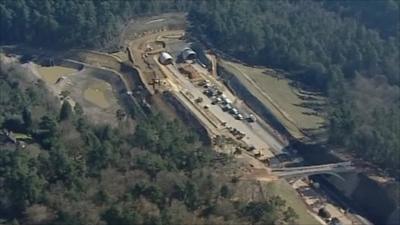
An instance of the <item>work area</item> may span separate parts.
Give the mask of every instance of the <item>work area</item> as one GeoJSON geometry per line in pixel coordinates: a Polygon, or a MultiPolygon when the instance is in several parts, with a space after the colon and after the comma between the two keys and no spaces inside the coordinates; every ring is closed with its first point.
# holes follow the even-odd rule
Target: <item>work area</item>
{"type": "Polygon", "coordinates": [[[210,124],[217,132],[213,135],[222,135],[231,136],[236,139],[238,143],[242,143],[245,149],[249,149],[249,154],[252,154],[263,160],[273,157],[276,154],[280,153],[284,146],[284,144],[280,142],[265,128],[262,120],[257,120],[255,115],[250,108],[247,107],[241,99],[239,99],[222,84],[217,78],[212,76],[208,71],[193,60],[190,62],[176,63],[176,62],[166,65],[159,65],[166,68],[162,69],[165,73],[166,79],[175,89],[170,89],[178,95],[183,95],[182,101],[188,101],[191,110],[199,111],[200,119],[205,121],[205,124],[210,124]],[[189,67],[192,71],[189,75],[181,72],[183,67],[189,67]],[[195,76],[190,74],[196,74],[195,76]]]}

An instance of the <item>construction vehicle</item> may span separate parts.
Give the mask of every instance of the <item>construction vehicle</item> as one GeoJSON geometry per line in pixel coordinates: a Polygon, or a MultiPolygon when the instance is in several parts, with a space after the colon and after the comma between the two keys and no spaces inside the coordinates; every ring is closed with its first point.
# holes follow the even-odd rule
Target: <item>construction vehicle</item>
{"type": "Polygon", "coordinates": [[[237,136],[237,139],[240,140],[244,138],[245,136],[245,134],[241,134],[237,136]]]}
{"type": "Polygon", "coordinates": [[[236,147],[234,153],[235,155],[239,155],[243,152],[242,151],[240,148],[236,147]]]}
{"type": "Polygon", "coordinates": [[[230,111],[231,114],[236,115],[239,113],[237,109],[235,108],[231,108],[230,111]]]}
{"type": "Polygon", "coordinates": [[[154,90],[156,89],[156,85],[160,86],[161,84],[161,80],[158,78],[153,78],[151,82],[149,82],[149,85],[152,85],[154,90]]]}
{"type": "Polygon", "coordinates": [[[193,80],[197,80],[201,78],[201,77],[197,71],[190,65],[188,65],[178,68],[179,72],[180,72],[185,75],[190,79],[193,80]]]}
{"type": "Polygon", "coordinates": [[[223,106],[222,109],[224,112],[229,111],[233,108],[232,107],[230,104],[227,104],[223,106]]]}
{"type": "Polygon", "coordinates": [[[202,81],[198,82],[198,86],[205,86],[203,85],[207,84],[206,80],[200,80],[202,81]]]}
{"type": "Polygon", "coordinates": [[[153,50],[153,48],[149,45],[151,44],[147,44],[146,47],[145,52],[149,52],[153,50]]]}
{"type": "Polygon", "coordinates": [[[233,135],[235,135],[239,134],[239,131],[235,128],[233,128],[230,130],[233,135]]]}
{"type": "Polygon", "coordinates": [[[202,97],[198,97],[195,101],[196,103],[200,103],[203,102],[203,98],[202,97]]]}
{"type": "Polygon", "coordinates": [[[244,118],[242,114],[238,113],[235,117],[235,119],[240,120],[242,120],[244,118]]]}
{"type": "Polygon", "coordinates": [[[256,121],[256,117],[252,114],[248,114],[250,115],[245,119],[249,122],[255,122],[256,121]]]}
{"type": "Polygon", "coordinates": [[[246,148],[247,151],[251,151],[255,150],[255,147],[254,146],[250,146],[246,148]]]}

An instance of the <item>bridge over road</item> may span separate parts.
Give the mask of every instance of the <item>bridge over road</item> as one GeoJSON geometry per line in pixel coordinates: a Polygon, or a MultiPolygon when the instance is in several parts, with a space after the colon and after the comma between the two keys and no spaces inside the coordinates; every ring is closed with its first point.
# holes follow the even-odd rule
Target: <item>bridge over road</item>
{"type": "Polygon", "coordinates": [[[350,162],[345,162],[329,164],[310,166],[295,167],[279,168],[273,168],[271,169],[271,173],[275,176],[281,178],[286,178],[303,177],[312,175],[323,174],[328,174],[340,177],[341,178],[338,174],[348,172],[357,171],[357,169],[353,164],[353,163],[349,161],[350,162]]]}

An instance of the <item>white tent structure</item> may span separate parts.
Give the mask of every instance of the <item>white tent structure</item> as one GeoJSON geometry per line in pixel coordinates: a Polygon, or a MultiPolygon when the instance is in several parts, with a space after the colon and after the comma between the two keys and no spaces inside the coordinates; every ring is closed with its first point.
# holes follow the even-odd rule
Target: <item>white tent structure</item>
{"type": "Polygon", "coordinates": [[[169,53],[165,52],[161,52],[159,59],[160,63],[165,64],[163,65],[172,64],[173,62],[173,58],[169,53]]]}
{"type": "Polygon", "coordinates": [[[188,47],[184,49],[182,53],[182,58],[185,60],[193,60],[195,59],[197,55],[196,52],[194,52],[190,47],[189,49],[188,47]]]}

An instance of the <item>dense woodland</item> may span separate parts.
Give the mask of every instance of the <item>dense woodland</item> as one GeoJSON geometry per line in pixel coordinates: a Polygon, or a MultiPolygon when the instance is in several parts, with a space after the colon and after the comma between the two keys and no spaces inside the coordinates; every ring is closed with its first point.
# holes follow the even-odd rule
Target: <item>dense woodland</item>
{"type": "Polygon", "coordinates": [[[230,162],[228,157],[224,164],[214,160],[217,155],[211,149],[200,142],[196,134],[177,121],[171,121],[161,115],[153,115],[139,123],[134,130],[121,124],[116,129],[106,125],[92,125],[85,114],[84,109],[78,105],[72,107],[66,100],[60,105],[59,100],[48,93],[41,80],[35,80],[33,75],[20,66],[1,63],[0,75],[0,122],[1,126],[0,145],[0,224],[54,224],[77,225],[82,224],[127,225],[144,224],[151,225],[164,224],[293,224],[297,216],[291,208],[286,206],[284,201],[277,196],[257,201],[230,200],[236,195],[236,186],[239,178],[223,172],[230,162]],[[15,144],[4,134],[4,130],[13,131],[15,136],[23,134],[18,140],[26,143],[15,144]]]}
{"type": "Polygon", "coordinates": [[[399,120],[400,116],[399,40],[398,32],[399,20],[399,1],[256,1],[251,4],[247,1],[228,1],[209,1],[192,8],[189,16],[193,24],[192,32],[213,46],[247,63],[262,65],[287,70],[290,78],[308,87],[324,92],[329,98],[328,110],[329,132],[330,146],[345,147],[386,168],[399,171],[400,141],[399,120]]]}
{"type": "Polygon", "coordinates": [[[378,31],[383,38],[389,38],[397,35],[398,29],[398,24],[393,21],[399,20],[399,3],[394,0],[390,1],[364,0],[360,1],[330,1],[324,0],[323,2],[326,9],[334,11],[345,17],[350,17],[356,20],[367,27],[378,31]]]}
{"type": "Polygon", "coordinates": [[[2,0],[0,3],[0,24],[1,30],[0,43],[5,44],[20,43],[22,42],[30,44],[56,48],[81,47],[88,47],[105,48],[114,47],[118,42],[118,35],[121,31],[125,22],[132,17],[174,11],[184,11],[190,1],[182,0],[161,1],[157,0],[136,1],[120,0],[37,0],[2,0]]]}

